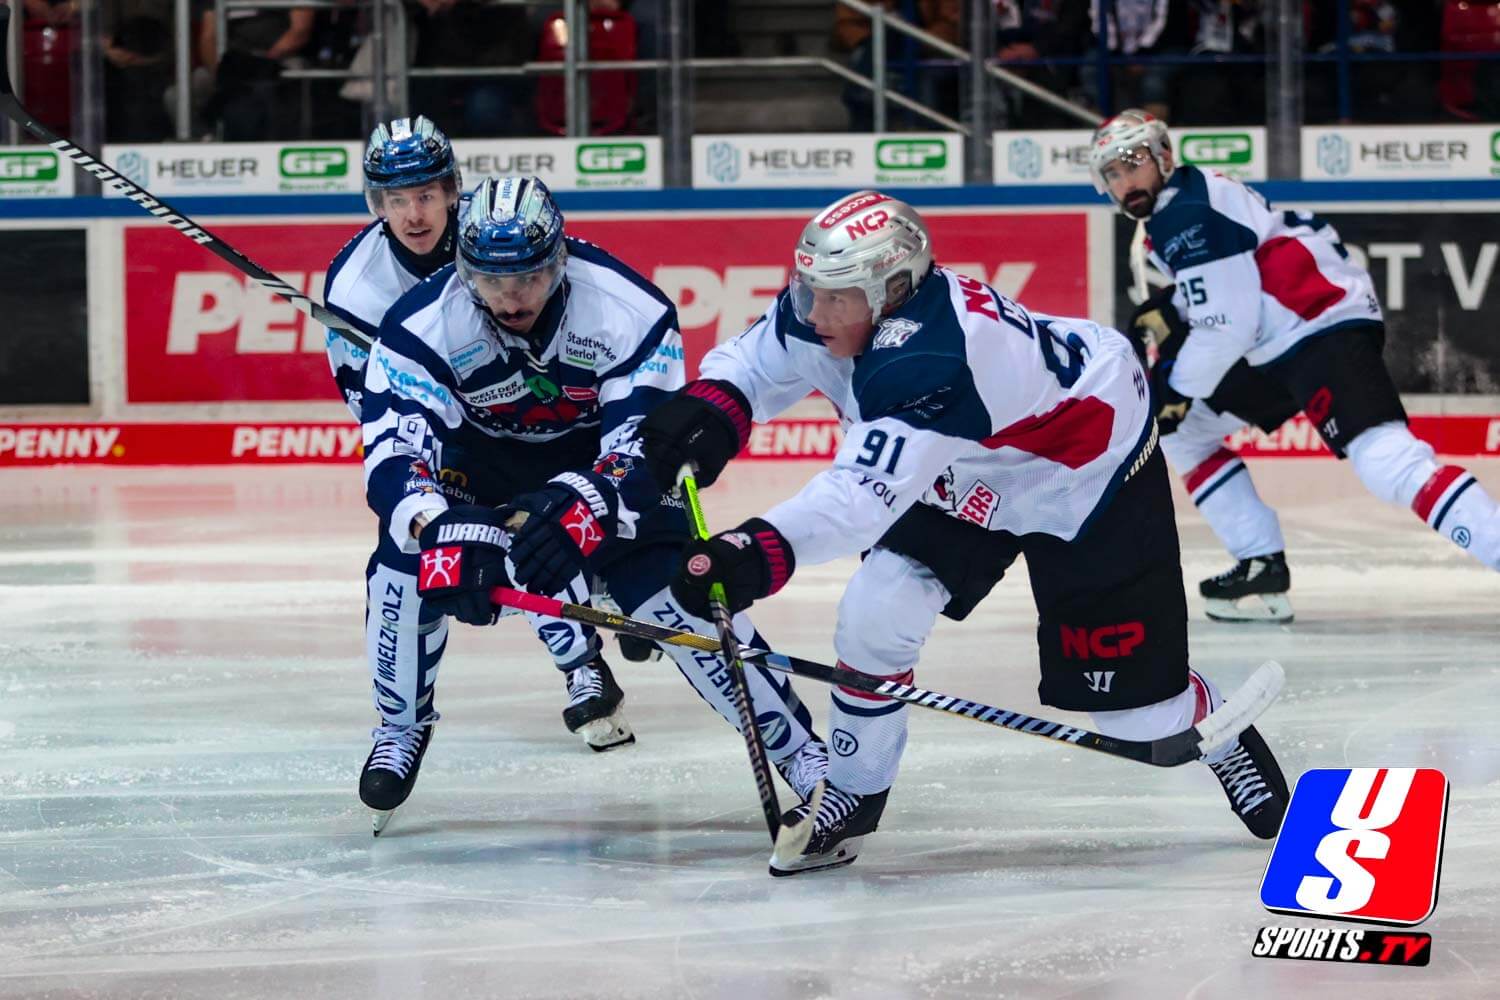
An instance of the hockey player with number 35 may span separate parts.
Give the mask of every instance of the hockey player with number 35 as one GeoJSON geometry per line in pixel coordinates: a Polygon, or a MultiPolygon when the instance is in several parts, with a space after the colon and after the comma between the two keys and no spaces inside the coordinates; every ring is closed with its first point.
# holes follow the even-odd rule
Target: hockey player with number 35
{"type": "MultiPolygon", "coordinates": [[[[1092,714],[1101,733],[1144,741],[1193,726],[1220,703],[1215,686],[1189,667],[1185,599],[1170,489],[1142,371],[1125,336],[1091,322],[1034,313],[980,282],[935,265],[927,226],[910,206],[878,192],[865,190],[836,202],[809,221],[796,245],[794,278],[755,325],[705,356],[700,379],[648,415],[641,429],[648,466],[664,487],[686,461],[711,480],[745,444],[752,420],[765,421],[817,389],[842,413],[847,433],[832,465],[787,501],[731,530],[690,544],[671,590],[689,611],[705,615],[710,584],[721,582],[737,611],[782,589],[797,567],[869,550],[839,604],[834,643],[841,667],[883,680],[910,681],[924,642],[940,613],[962,621],[1024,552],[1037,607],[1042,703],[1092,714]]],[[[831,696],[828,778],[807,844],[795,850],[779,841],[770,861],[773,876],[849,864],[882,815],[906,740],[906,705],[887,698],[835,687],[831,696]]],[[[1252,727],[1207,758],[1241,821],[1259,838],[1275,836],[1288,791],[1270,750],[1252,727]]],[[[788,827],[807,818],[808,802],[786,813],[788,827]]]]}
{"type": "Polygon", "coordinates": [[[1349,460],[1366,489],[1386,502],[1409,506],[1425,523],[1490,568],[1500,569],[1500,508],[1465,468],[1438,463],[1433,448],[1410,433],[1404,408],[1382,356],[1384,321],[1368,272],[1350,259],[1331,226],[1307,212],[1276,211],[1250,187],[1211,171],[1176,163],[1165,122],[1132,108],[1104,122],[1094,133],[1089,162],[1096,188],[1144,228],[1150,261],[1175,283],[1142,305],[1132,324],[1134,337],[1154,341],[1159,355],[1150,373],[1164,452],[1209,525],[1239,563],[1228,571],[1199,584],[1211,617],[1222,620],[1291,620],[1290,577],[1277,515],[1257,494],[1244,463],[1224,446],[1224,438],[1251,423],[1270,432],[1301,410],[1335,455],[1349,460]]]}
{"type": "MultiPolygon", "coordinates": [[[[626,612],[667,626],[716,634],[706,618],[686,614],[667,589],[689,532],[682,503],[663,496],[639,462],[638,424],[647,411],[684,383],[684,365],[676,308],[658,288],[600,248],[565,235],[563,218],[544,183],[533,176],[484,179],[473,191],[458,222],[457,258],[405,293],[384,317],[364,378],[363,424],[367,494],[394,548],[419,560],[416,585],[424,608],[478,626],[497,621],[489,591],[511,581],[535,593],[589,595],[596,577],[626,612]],[[476,493],[473,502],[453,503],[428,472],[446,466],[460,452],[476,493]]],[[[760,668],[746,672],[752,703],[769,755],[795,792],[805,797],[825,770],[826,752],[789,684],[760,668]]],[[[390,738],[411,749],[405,771],[389,783],[388,809],[406,799],[432,735],[432,676],[414,676],[408,687],[409,715],[392,722],[390,738]]],[[[670,645],[665,651],[706,701],[734,726],[738,719],[727,669],[715,654],[670,645]]],[[[739,638],[764,646],[744,616],[735,623],[739,638]]]]}

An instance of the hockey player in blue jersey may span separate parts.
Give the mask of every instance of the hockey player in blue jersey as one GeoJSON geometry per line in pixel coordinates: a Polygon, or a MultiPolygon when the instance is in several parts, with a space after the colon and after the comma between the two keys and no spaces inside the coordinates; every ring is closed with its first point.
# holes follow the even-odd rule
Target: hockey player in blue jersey
{"type": "MultiPolygon", "coordinates": [[[[371,134],[363,164],[367,204],[377,218],[341,249],[327,273],[324,296],[327,307],[373,340],[388,309],[418,282],[454,261],[461,177],[449,140],[429,119],[421,116],[378,125],[371,134]]],[[[366,654],[375,705],[381,717],[372,751],[361,774],[360,795],[382,823],[389,814],[387,789],[401,780],[407,756],[391,749],[390,736],[403,733],[418,715],[418,674],[434,675],[444,654],[448,631],[446,615],[423,605],[416,586],[417,554],[401,551],[383,524],[367,566],[366,654]]],[[[635,737],[621,709],[623,695],[600,651],[600,640],[592,628],[529,615],[532,626],[565,677],[564,725],[598,752],[632,744],[635,737]]],[[[364,374],[370,354],[333,330],[328,332],[327,350],[335,380],[356,420],[361,418],[364,374]]],[[[429,471],[447,496],[470,502],[483,473],[456,446],[444,454],[444,465],[429,471]]],[[[589,594],[567,593],[562,597],[587,604],[589,594]]]]}
{"type": "MultiPolygon", "coordinates": [[[[703,615],[711,583],[723,583],[732,609],[741,609],[783,587],[797,567],[869,550],[840,602],[833,644],[842,667],[883,680],[910,681],[923,644],[939,614],[962,620],[1024,552],[1037,607],[1042,703],[1093,714],[1097,730],[1127,739],[1152,739],[1191,727],[1221,702],[1214,684],[1189,668],[1185,601],[1171,495],[1142,371],[1125,337],[1091,322],[1036,314],[978,281],[934,265],[927,227],[912,207],[878,192],[864,190],[830,205],[807,224],[796,246],[794,280],[748,331],[708,353],[697,381],[649,414],[642,427],[646,463],[664,486],[684,462],[711,481],[745,442],[752,420],[767,420],[816,388],[831,400],[846,422],[846,436],[833,462],[797,495],[734,529],[689,545],[671,591],[688,611],[703,615]]],[[[907,737],[905,703],[837,687],[831,694],[828,780],[805,847],[781,837],[770,861],[773,876],[849,864],[882,815],[907,737]]],[[[1289,795],[1267,744],[1252,727],[1207,757],[1236,814],[1257,837],[1274,837],[1289,795]]],[[[806,801],[785,816],[788,827],[808,818],[806,801]]]]}
{"type": "Polygon", "coordinates": [[[1404,408],[1382,357],[1384,322],[1369,273],[1348,256],[1332,227],[1311,213],[1273,210],[1259,194],[1237,181],[1176,161],[1165,122],[1133,108],[1106,121],[1095,133],[1090,159],[1095,185],[1126,215],[1144,225],[1149,260],[1175,283],[1141,306],[1132,324],[1136,338],[1157,343],[1158,358],[1151,373],[1163,434],[1162,449],[1216,535],[1238,561],[1229,571],[1200,583],[1210,616],[1222,620],[1291,620],[1290,576],[1277,514],[1259,498],[1244,463],[1224,446],[1224,438],[1250,423],[1268,432],[1304,411],[1333,454],[1349,459],[1364,486],[1379,499],[1409,507],[1428,525],[1489,567],[1500,569],[1500,508],[1465,468],[1439,464],[1431,447],[1410,433],[1404,408]]]}
{"type": "MultiPolygon", "coordinates": [[[[596,578],[627,613],[665,624],[715,634],[707,619],[685,613],[667,589],[688,533],[682,504],[662,496],[639,462],[638,425],[646,411],[684,383],[684,363],[676,309],[660,290],[599,247],[565,236],[562,215],[544,184],[534,177],[504,177],[480,182],[459,221],[456,264],[446,265],[405,294],[385,316],[365,374],[362,416],[367,494],[393,550],[419,561],[416,585],[425,614],[449,614],[474,626],[495,622],[488,591],[510,579],[536,593],[587,596],[596,578]],[[432,471],[446,467],[461,454],[471,499],[457,503],[432,471]]],[[[826,768],[826,751],[812,733],[810,717],[785,681],[758,668],[747,673],[755,713],[770,756],[795,792],[806,796],[826,768]]],[[[399,701],[381,709],[387,723],[372,759],[380,764],[377,808],[395,809],[411,790],[435,722],[431,673],[423,671],[404,682],[399,701]]],[[[716,655],[672,646],[665,650],[703,698],[733,724],[737,721],[729,675],[716,655]]],[[[743,616],[736,631],[747,642],[757,637],[743,616]]]]}

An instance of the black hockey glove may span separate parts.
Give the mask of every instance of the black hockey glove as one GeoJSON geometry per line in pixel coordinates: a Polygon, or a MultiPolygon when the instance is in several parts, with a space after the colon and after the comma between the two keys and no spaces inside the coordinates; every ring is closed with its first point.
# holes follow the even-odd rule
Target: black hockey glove
{"type": "Polygon", "coordinates": [[[470,625],[490,625],[498,619],[498,613],[490,601],[489,592],[495,586],[509,586],[505,563],[509,532],[504,526],[505,515],[498,509],[474,505],[456,505],[436,517],[422,529],[419,539],[422,548],[418,576],[418,594],[431,607],[470,625]]]}
{"type": "Polygon", "coordinates": [[[1173,433],[1185,417],[1192,403],[1192,399],[1181,394],[1170,386],[1169,378],[1176,359],[1161,360],[1151,369],[1150,378],[1151,397],[1156,408],[1156,418],[1160,435],[1173,433]]]}
{"type": "Polygon", "coordinates": [[[752,420],[750,404],[742,392],[730,382],[719,380],[697,380],[687,384],[680,392],[647,414],[639,429],[644,448],[643,456],[648,470],[663,494],[675,488],[679,471],[684,464],[692,464],[696,469],[695,477],[698,487],[711,486],[727,464],[748,442],[752,420]]]}
{"type": "Polygon", "coordinates": [[[1172,302],[1175,286],[1168,286],[1157,291],[1137,308],[1130,319],[1129,330],[1133,346],[1143,365],[1147,364],[1147,353],[1151,345],[1156,346],[1158,363],[1175,359],[1188,334],[1188,328],[1172,302]]]}
{"type": "Polygon", "coordinates": [[[586,567],[586,559],[613,534],[619,500],[617,492],[601,476],[590,473],[567,472],[556,477],[540,489],[516,498],[506,507],[506,511],[524,511],[528,517],[516,529],[511,554],[517,583],[535,593],[550,595],[563,591],[586,567]]]}
{"type": "Polygon", "coordinates": [[[775,527],[760,518],[752,518],[733,530],[715,535],[705,540],[693,540],[685,548],[681,565],[671,585],[672,594],[686,611],[701,618],[710,618],[710,587],[716,582],[724,585],[727,604],[731,612],[743,611],[755,601],[775,593],[784,585],[794,570],[795,561],[791,546],[775,527]]]}

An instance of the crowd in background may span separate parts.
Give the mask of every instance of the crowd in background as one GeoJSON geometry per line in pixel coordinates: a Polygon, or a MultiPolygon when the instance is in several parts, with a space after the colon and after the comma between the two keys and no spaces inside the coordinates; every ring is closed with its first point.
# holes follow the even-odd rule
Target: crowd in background
{"type": "MultiPolygon", "coordinates": [[[[1232,124],[1264,118],[1265,19],[1273,0],[1103,0],[995,0],[994,56],[1009,69],[1086,107],[1139,105],[1184,124],[1232,124]],[[1117,60],[1101,68],[1100,51],[1117,60]]],[[[1500,0],[1347,0],[1349,23],[1340,28],[1337,0],[1304,0],[1305,121],[1403,122],[1500,119],[1500,60],[1401,60],[1402,53],[1500,53],[1500,0]],[[1365,58],[1349,62],[1341,91],[1338,47],[1365,58]]],[[[232,141],[359,135],[373,89],[367,79],[296,81],[284,75],[295,68],[370,69],[369,5],[343,0],[336,6],[277,8],[226,6],[222,53],[214,0],[192,0],[191,136],[232,141]]],[[[107,140],[158,141],[175,137],[174,0],[103,0],[100,8],[107,140]]],[[[529,61],[563,61],[567,29],[560,10],[540,4],[496,4],[478,0],[407,0],[409,64],[414,67],[513,67],[529,61]]],[[[411,101],[458,136],[559,135],[566,133],[562,76],[413,78],[411,101]]],[[[77,43],[81,0],[23,0],[26,99],[39,118],[66,133],[72,112],[70,55],[77,43]]],[[[950,117],[961,117],[967,97],[967,72],[957,62],[895,31],[887,31],[888,84],[950,117]]],[[[663,0],[589,0],[589,57],[598,61],[655,57],[660,48],[663,0]]],[[[622,70],[591,74],[591,135],[654,132],[653,74],[622,70]]],[[[873,0],[947,42],[968,48],[967,0],[873,0]]],[[[847,6],[820,0],[829,10],[827,47],[860,74],[873,75],[871,24],[847,6]]],[[[694,51],[705,56],[735,55],[734,18],[757,0],[696,0],[694,51]]],[[[996,86],[994,121],[998,128],[1072,127],[1076,121],[1009,88],[996,86]]],[[[870,91],[851,85],[843,93],[851,130],[869,130],[874,118],[870,91]]],[[[904,112],[890,117],[889,128],[931,126],[904,112]]],[[[399,56],[394,32],[387,34],[388,64],[399,56]]]]}

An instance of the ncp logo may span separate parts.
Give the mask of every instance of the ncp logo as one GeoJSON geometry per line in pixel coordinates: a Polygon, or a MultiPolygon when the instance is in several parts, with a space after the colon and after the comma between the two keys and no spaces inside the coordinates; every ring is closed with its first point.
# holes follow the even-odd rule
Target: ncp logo
{"type": "Polygon", "coordinates": [[[732,143],[725,141],[715,141],[707,146],[705,168],[711,178],[720,183],[733,183],[741,177],[741,155],[739,149],[732,143]]]}
{"type": "Polygon", "coordinates": [[[945,168],[947,161],[947,146],[944,140],[879,140],[874,148],[877,167],[884,169],[909,170],[935,170],[945,168]]]}
{"type": "Polygon", "coordinates": [[[1344,768],[1308,770],[1297,782],[1260,889],[1261,904],[1273,912],[1407,926],[1418,924],[1430,916],[1436,906],[1448,797],[1448,781],[1439,770],[1428,768],[1344,768]]]}
{"type": "Polygon", "coordinates": [[[49,151],[0,152],[0,182],[37,182],[56,181],[59,176],[59,162],[56,154],[49,151]]]}
{"type": "Polygon", "coordinates": [[[319,179],[341,177],[347,175],[349,158],[346,149],[338,147],[288,147],[281,149],[279,157],[279,169],[282,177],[290,179],[319,179]]]}
{"type": "Polygon", "coordinates": [[[1351,150],[1349,142],[1340,134],[1334,133],[1318,137],[1316,151],[1317,165],[1323,172],[1331,176],[1343,176],[1349,173],[1351,166],[1351,150]]]}
{"type": "Polygon", "coordinates": [[[1027,180],[1035,180],[1041,176],[1043,163],[1043,153],[1040,144],[1029,138],[1018,138],[1010,141],[1007,150],[1007,160],[1010,172],[1015,176],[1027,180]]]}
{"type": "Polygon", "coordinates": [[[645,173],[647,158],[645,145],[637,142],[622,143],[588,143],[579,145],[576,156],[576,165],[580,173],[590,174],[607,173],[623,173],[632,174],[645,173]]]}

